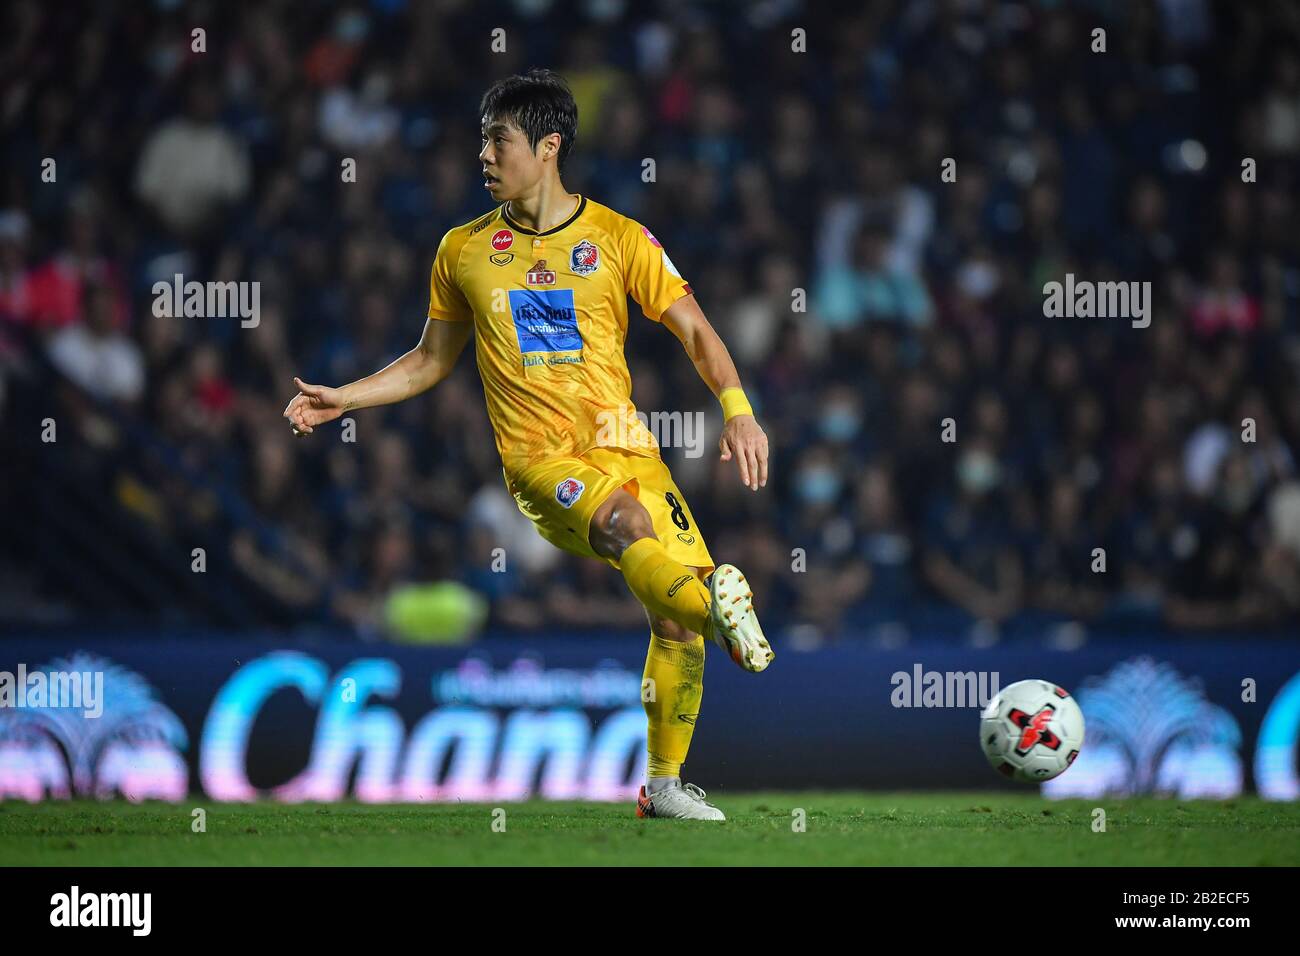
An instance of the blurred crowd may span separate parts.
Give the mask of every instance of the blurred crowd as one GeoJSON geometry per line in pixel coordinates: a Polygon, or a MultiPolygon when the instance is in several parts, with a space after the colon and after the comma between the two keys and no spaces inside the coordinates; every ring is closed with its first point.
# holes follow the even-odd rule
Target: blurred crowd
{"type": "MultiPolygon", "coordinates": [[[[721,413],[676,340],[633,308],[627,353],[639,410],[705,411],[711,432],[699,457],[664,449],[715,558],[743,565],[769,626],[819,634],[925,625],[993,630],[1025,619],[1209,629],[1294,625],[1300,600],[1300,337],[1297,208],[1300,191],[1300,8],[1284,2],[932,2],[699,4],[529,0],[493,5],[462,2],[16,3],[3,12],[0,120],[0,376],[18,374],[35,348],[82,391],[138,421],[276,530],[270,537],[223,518],[221,550],[295,617],[379,632],[385,596],[404,583],[456,579],[491,599],[491,623],[511,628],[639,628],[645,618],[617,573],[551,549],[506,495],[471,354],[434,392],[400,406],[358,413],[352,443],[334,426],[298,442],[280,417],[294,377],[338,386],[379,368],[416,343],[424,321],[429,266],[441,234],[491,208],[478,176],[478,97],[494,78],[543,64],[566,76],[579,103],[580,131],[565,185],[643,222],[662,240],[730,349],[774,450],[769,487],[754,495],[715,453],[721,413]],[[157,317],[151,285],[174,276],[261,282],[261,321],[157,317]],[[1066,277],[1152,283],[1150,327],[1115,318],[1045,318],[1043,285],[1066,277]],[[356,159],[355,183],[339,175],[344,159],[356,159]]],[[[163,468],[138,476],[157,495],[147,521],[188,506],[163,468]]]]}

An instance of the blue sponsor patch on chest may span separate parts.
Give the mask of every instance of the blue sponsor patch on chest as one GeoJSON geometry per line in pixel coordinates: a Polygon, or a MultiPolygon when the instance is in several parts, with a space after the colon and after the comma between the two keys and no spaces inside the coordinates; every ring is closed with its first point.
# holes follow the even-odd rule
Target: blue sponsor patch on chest
{"type": "Polygon", "coordinates": [[[509,304],[521,353],[574,351],[583,349],[583,342],[578,328],[573,289],[510,289],[509,304]]]}

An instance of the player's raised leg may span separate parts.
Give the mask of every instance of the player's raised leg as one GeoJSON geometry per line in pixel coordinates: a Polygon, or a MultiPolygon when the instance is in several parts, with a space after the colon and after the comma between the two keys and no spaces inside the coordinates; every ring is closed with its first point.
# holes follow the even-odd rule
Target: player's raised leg
{"type": "Polygon", "coordinates": [[[650,514],[633,495],[620,488],[610,495],[593,514],[589,531],[589,542],[596,554],[616,560],[632,592],[651,614],[666,618],[719,644],[739,666],[754,673],[764,670],[774,657],[753,610],[752,594],[744,577],[733,565],[720,565],[705,586],[687,566],[673,559],[656,536],[650,514]]]}

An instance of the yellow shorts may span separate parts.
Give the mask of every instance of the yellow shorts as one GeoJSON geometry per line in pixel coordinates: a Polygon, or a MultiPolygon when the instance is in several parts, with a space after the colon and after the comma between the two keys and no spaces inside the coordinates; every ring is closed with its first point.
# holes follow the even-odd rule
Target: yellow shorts
{"type": "Polygon", "coordinates": [[[690,567],[713,568],[714,564],[684,498],[664,462],[612,447],[597,447],[576,458],[554,458],[532,464],[513,476],[506,475],[506,484],[523,514],[533,521],[540,535],[558,547],[577,555],[603,560],[618,569],[618,561],[598,555],[589,544],[589,527],[594,512],[616,490],[623,487],[645,507],[652,520],[654,530],[670,557],[690,567]]]}

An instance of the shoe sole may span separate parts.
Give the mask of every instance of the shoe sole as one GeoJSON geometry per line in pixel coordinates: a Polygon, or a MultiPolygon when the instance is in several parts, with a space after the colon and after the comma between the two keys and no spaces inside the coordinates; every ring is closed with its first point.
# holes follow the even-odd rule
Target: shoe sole
{"type": "Polygon", "coordinates": [[[716,569],[710,579],[711,603],[710,611],[714,641],[742,668],[753,673],[759,673],[767,668],[775,656],[758,623],[752,604],[752,592],[745,577],[735,566],[724,564],[716,569]]]}

